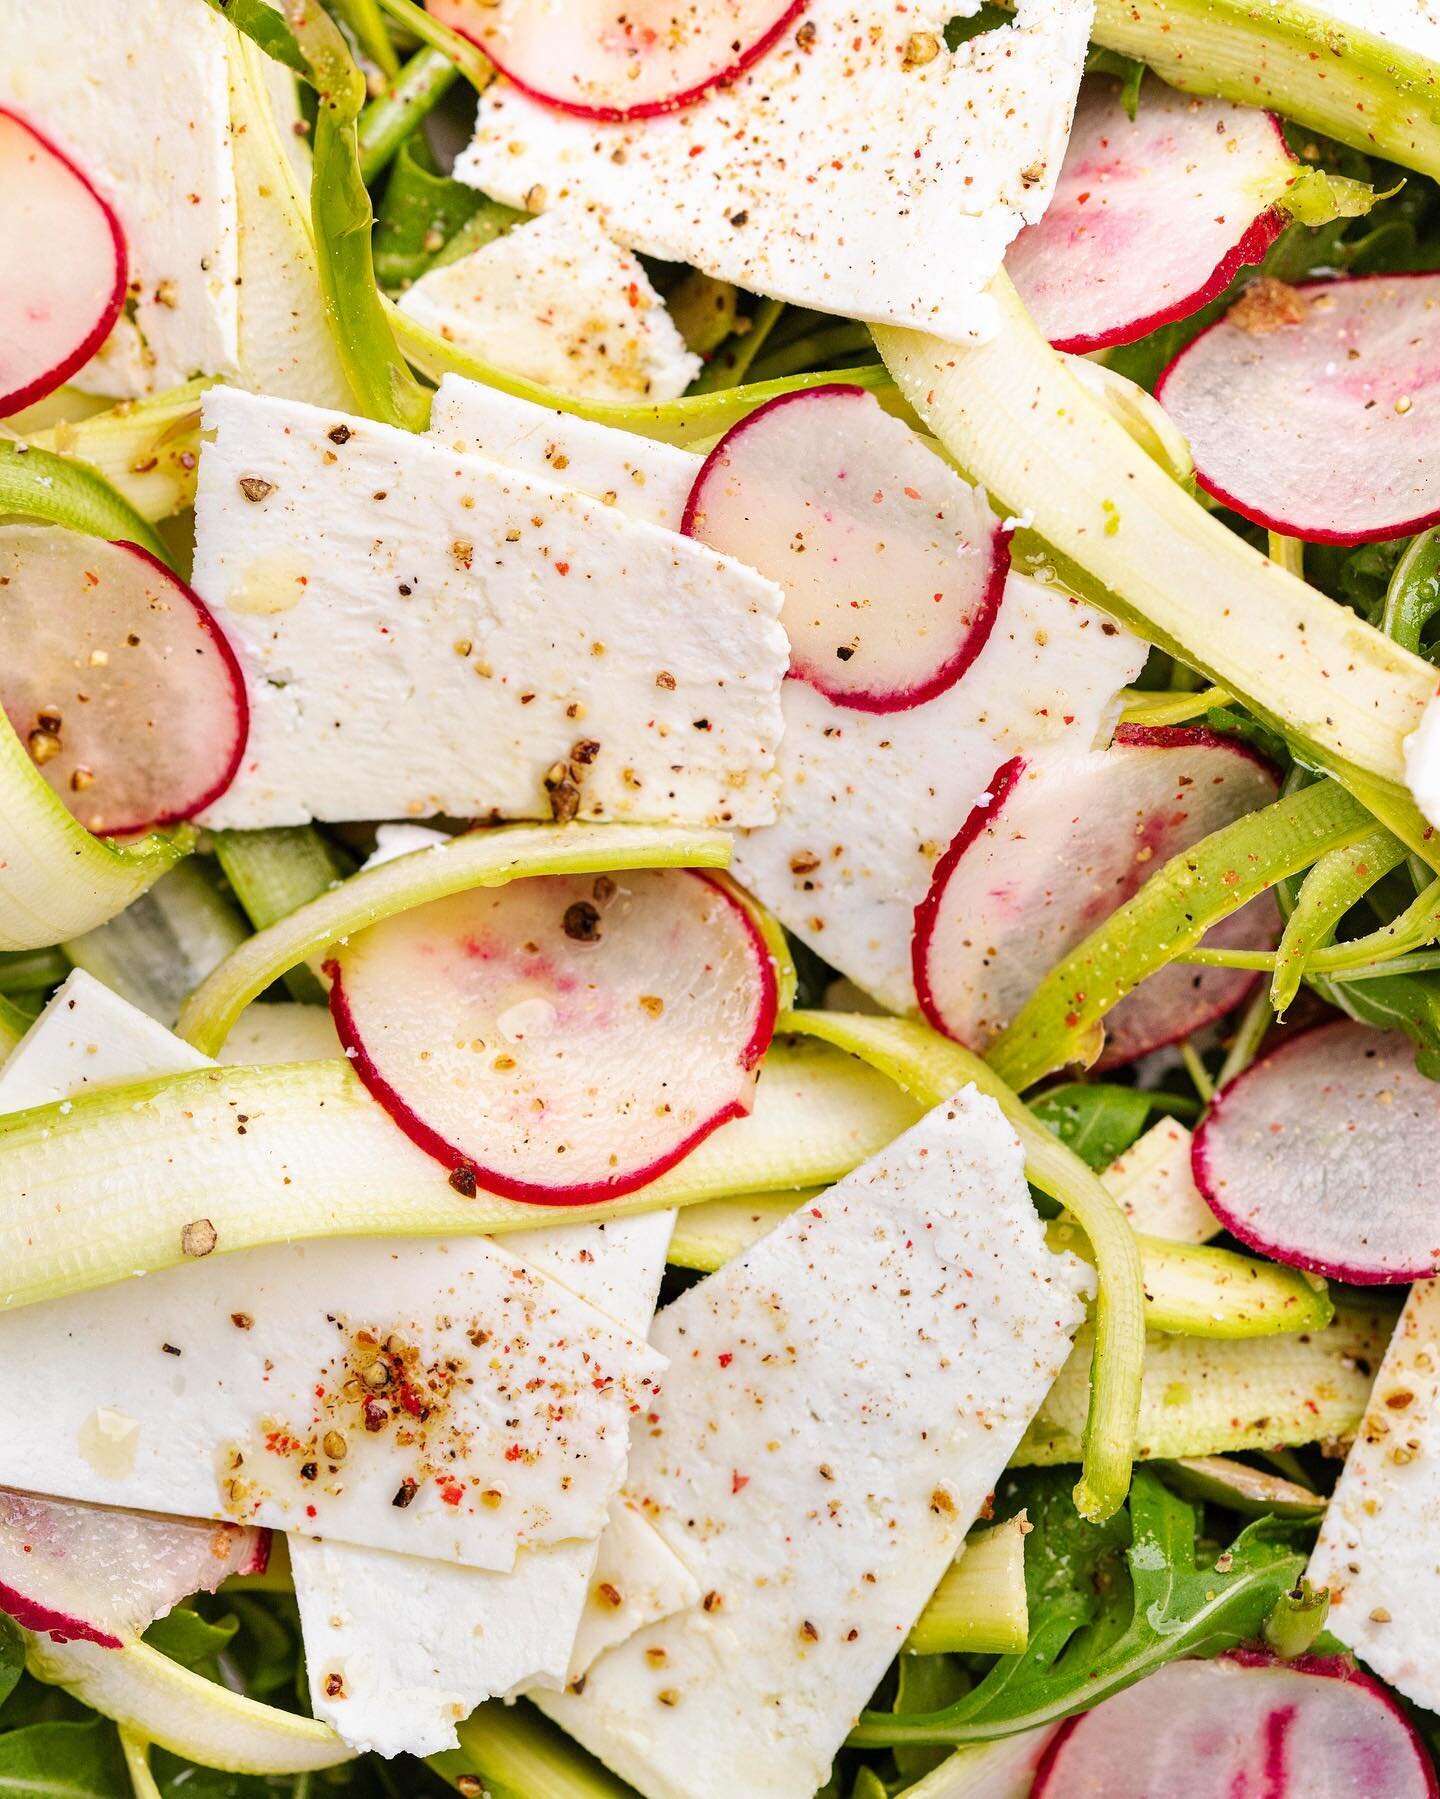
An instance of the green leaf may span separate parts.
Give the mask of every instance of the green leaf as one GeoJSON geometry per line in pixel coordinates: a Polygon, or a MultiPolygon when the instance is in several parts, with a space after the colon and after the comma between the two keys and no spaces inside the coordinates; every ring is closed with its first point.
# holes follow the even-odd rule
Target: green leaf
{"type": "Polygon", "coordinates": [[[1029,1109],[1094,1170],[1105,1169],[1143,1134],[1156,1111],[1172,1112],[1177,1108],[1174,1096],[1112,1084],[1073,1082],[1054,1087],[1032,1102],[1029,1109]]]}
{"type": "Polygon", "coordinates": [[[115,1732],[108,1722],[99,1719],[86,1723],[40,1723],[0,1735],[0,1794],[6,1799],[115,1799],[128,1791],[128,1781],[115,1732]]]}
{"type": "Polygon", "coordinates": [[[151,1624],[144,1634],[144,1642],[184,1667],[217,1679],[216,1664],[219,1656],[229,1647],[239,1627],[238,1618],[230,1616],[213,1623],[187,1607],[181,1606],[151,1624]]]}
{"type": "Polygon", "coordinates": [[[395,157],[379,213],[374,241],[375,272],[384,286],[397,289],[415,280],[437,261],[444,245],[478,212],[493,205],[478,190],[439,174],[429,167],[422,134],[405,142],[395,157]]]}
{"type": "Polygon", "coordinates": [[[1123,1514],[1097,1528],[1066,1516],[1064,1495],[1053,1489],[1032,1499],[1034,1579],[1031,1638],[1024,1655],[1001,1657],[976,1689],[955,1704],[926,1715],[865,1714],[850,1740],[857,1747],[978,1742],[1059,1721],[1119,1692],[1176,1657],[1212,1657],[1258,1635],[1277,1600],[1297,1583],[1307,1561],[1294,1527],[1266,1517],[1247,1526],[1224,1554],[1197,1559],[1197,1512],[1146,1469],[1136,1469],[1131,1494],[1123,1581],[1116,1556],[1125,1527],[1123,1514]]]}
{"type": "Polygon", "coordinates": [[[0,1703],[8,1698],[18,1683],[24,1671],[24,1645],[20,1631],[8,1617],[0,1615],[0,1703]]]}
{"type": "Polygon", "coordinates": [[[1119,97],[1129,119],[1133,122],[1138,114],[1142,82],[1146,71],[1145,63],[1097,45],[1091,45],[1085,63],[1085,72],[1111,75],[1118,78],[1121,84],[1119,97]]]}

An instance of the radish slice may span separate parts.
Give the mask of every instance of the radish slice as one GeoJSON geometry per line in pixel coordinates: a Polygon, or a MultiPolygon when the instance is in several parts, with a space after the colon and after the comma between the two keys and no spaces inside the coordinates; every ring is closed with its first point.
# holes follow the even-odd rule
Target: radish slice
{"type": "Polygon", "coordinates": [[[771,576],[786,592],[783,620],[791,645],[791,673],[839,705],[880,714],[912,709],[955,685],[983,647],[998,613],[1009,563],[1009,540],[984,499],[862,388],[837,384],[784,394],[758,408],[725,435],[702,464],[686,505],[681,530],[771,576]]]}
{"type": "MultiPolygon", "coordinates": [[[[1120,727],[1108,751],[1046,752],[1012,759],[992,778],[989,796],[972,813],[936,866],[928,894],[916,908],[912,960],[919,1003],[932,1025],[981,1052],[1005,1029],[1048,969],[1099,925],[1173,855],[1241,815],[1274,800],[1278,785],[1274,770],[1244,744],[1203,729],[1120,727]]],[[[1237,1004],[1256,978],[1249,972],[1173,965],[1154,975],[1109,1012],[1101,1067],[1115,1066],[1188,1034],[1237,1004]]],[[[1278,919],[1269,894],[1253,900],[1208,934],[1209,946],[1257,948],[1273,945],[1278,919]]]]}
{"type": "Polygon", "coordinates": [[[83,174],[61,151],[14,113],[0,107],[0,244],[4,244],[4,280],[0,287],[0,414],[11,414],[51,393],[87,362],[112,331],[125,299],[128,272],[126,242],[116,215],[83,174]]]}
{"type": "Polygon", "coordinates": [[[1191,1161],[1197,1187],[1230,1233],[1278,1261],[1357,1284],[1412,1282],[1440,1271],[1440,1236],[1430,1172],[1440,1143],[1440,1087],[1415,1071],[1413,1046],[1402,1033],[1380,1033],[1350,1021],[1337,1021],[1292,1036],[1224,1088],[1195,1137],[1191,1161]]]}
{"type": "Polygon", "coordinates": [[[1260,261],[1286,222],[1275,203],[1294,178],[1297,166],[1273,114],[1215,99],[1190,97],[1153,79],[1147,82],[1135,121],[1128,119],[1117,84],[1104,79],[1085,82],[1054,197],[1040,222],[1023,229],[1007,253],[1005,265],[1038,328],[1059,349],[1078,352],[1131,342],[1164,324],[1187,317],[1223,291],[1240,268],[1260,261]]]}
{"type": "Polygon", "coordinates": [[[756,1070],[773,1032],[778,992],[771,953],[749,911],[726,885],[694,870],[648,871],[603,876],[542,876],[457,895],[393,917],[352,938],[328,966],[335,1024],[363,1082],[415,1143],[455,1171],[451,1184],[548,1204],[584,1205],[631,1191],[677,1163],[722,1122],[750,1111],[756,1070]]]}
{"type": "Polygon", "coordinates": [[[1350,544],[1414,533],[1440,522],[1440,461],[1430,428],[1440,417],[1440,364],[1433,352],[1440,273],[1355,277],[1288,288],[1268,283],[1247,291],[1227,315],[1178,353],[1158,382],[1155,394],[1190,441],[1200,486],[1248,519],[1279,532],[1318,542],[1350,544]]]}
{"type": "Polygon", "coordinates": [[[0,526],[0,704],[45,778],[76,819],[96,835],[122,836],[162,827],[197,814],[226,790],[239,767],[249,727],[244,678],[226,637],[195,593],[142,549],[57,528],[0,526]]]}
{"type": "Polygon", "coordinates": [[[112,1649],[138,1637],[149,1623],[198,1590],[213,1592],[229,1574],[263,1572],[268,1559],[269,1533],[261,1530],[70,1502],[0,1488],[0,1609],[28,1630],[47,1633],[57,1642],[84,1640],[112,1649]]]}
{"type": "Polygon", "coordinates": [[[1387,1689],[1344,1657],[1305,1656],[1285,1664],[1254,1652],[1239,1651],[1212,1661],[1178,1660],[1062,1726],[1042,1757],[1031,1799],[1157,1799],[1161,1795],[1185,1795],[1185,1799],[1380,1799],[1433,1799],[1438,1790],[1433,1767],[1411,1724],[1387,1689]]]}
{"type": "Polygon", "coordinates": [[[731,82],[771,46],[804,9],[805,0],[617,0],[427,0],[430,13],[479,45],[501,73],[524,93],[559,110],[609,121],[630,120],[675,110],[699,100],[711,89],[731,82]]]}

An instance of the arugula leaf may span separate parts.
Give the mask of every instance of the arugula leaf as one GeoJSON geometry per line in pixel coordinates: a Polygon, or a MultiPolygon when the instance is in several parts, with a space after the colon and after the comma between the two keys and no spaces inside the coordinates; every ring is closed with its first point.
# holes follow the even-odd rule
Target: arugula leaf
{"type": "Polygon", "coordinates": [[[386,288],[398,289],[413,281],[434,264],[442,247],[488,202],[478,190],[435,172],[423,135],[418,133],[402,145],[395,158],[379,214],[374,239],[374,262],[377,276],[386,288]]]}
{"type": "Polygon", "coordinates": [[[1147,64],[1093,43],[1088,50],[1084,66],[1087,74],[1106,74],[1119,78],[1120,84],[1119,97],[1129,119],[1134,122],[1138,113],[1142,84],[1147,64]]]}
{"type": "Polygon", "coordinates": [[[213,1623],[188,1607],[180,1606],[151,1624],[144,1634],[144,1641],[156,1650],[190,1670],[201,1673],[212,1679],[219,1679],[217,1664],[219,1656],[228,1649],[239,1627],[239,1620],[232,1615],[213,1623]]]}
{"type": "Polygon", "coordinates": [[[0,1615],[0,1703],[8,1698],[18,1683],[24,1671],[24,1646],[20,1631],[7,1616],[0,1615]]]}
{"type": "Polygon", "coordinates": [[[972,1693],[950,1706],[921,1716],[866,1712],[849,1742],[857,1747],[978,1742],[1060,1721],[1117,1693],[1176,1657],[1211,1657],[1258,1635],[1276,1600],[1298,1582],[1307,1562],[1294,1527],[1266,1517],[1247,1526],[1223,1555],[1196,1563],[1197,1511],[1144,1468],[1135,1471],[1129,1507],[1129,1543],[1123,1554],[1129,1584],[1116,1579],[1115,1554],[1124,1514],[1099,1527],[1070,1524],[1058,1493],[1036,1508],[1040,1568],[1032,1602],[1030,1643],[1023,1655],[1001,1657],[972,1693]]]}
{"type": "Polygon", "coordinates": [[[1031,1111],[1091,1168],[1098,1171],[1105,1168],[1134,1143],[1149,1125],[1153,1112],[1171,1114],[1188,1110],[1180,1096],[1106,1083],[1069,1082],[1056,1086],[1029,1103],[1031,1111]]]}
{"type": "Polygon", "coordinates": [[[0,1735],[0,1790],[16,1799],[116,1799],[130,1787],[116,1734],[109,1722],[98,1718],[86,1723],[38,1723],[0,1735]]]}

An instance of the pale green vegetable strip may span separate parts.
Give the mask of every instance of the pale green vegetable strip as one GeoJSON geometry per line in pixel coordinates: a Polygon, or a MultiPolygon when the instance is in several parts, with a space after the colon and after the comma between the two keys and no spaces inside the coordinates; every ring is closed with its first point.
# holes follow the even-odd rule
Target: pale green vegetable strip
{"type": "Polygon", "coordinates": [[[1128,725],[1159,727],[1181,724],[1202,715],[1211,709],[1226,706],[1232,698],[1224,689],[1212,686],[1195,692],[1149,693],[1126,689],[1120,723],[1128,725]]]}
{"type": "MultiPolygon", "coordinates": [[[[1147,1343],[1136,1439],[1137,1459],[1207,1456],[1344,1438],[1354,1434],[1364,1414],[1373,1381],[1394,1324],[1394,1312],[1352,1309],[1348,1301],[1325,1330],[1231,1341],[1153,1333],[1147,1343]]],[[[1016,1454],[1015,1465],[1051,1465],[1074,1461],[1080,1452],[1088,1400],[1090,1344],[1087,1326],[1016,1454]]]]}
{"type": "Polygon", "coordinates": [[[483,91],[494,77],[496,70],[477,45],[447,25],[414,0],[378,0],[378,4],[403,27],[429,46],[445,55],[463,74],[477,92],[483,91]]]}
{"type": "Polygon", "coordinates": [[[174,1266],[184,1260],[184,1226],[206,1218],[215,1229],[219,1254],[278,1242],[340,1236],[454,1236],[553,1226],[695,1203],[753,1189],[799,1189],[829,1184],[889,1143],[914,1120],[914,1108],[884,1076],[822,1045],[775,1045],[766,1056],[752,1114],[723,1125],[674,1168],[636,1192],[585,1207],[532,1206],[484,1192],[465,1200],[450,1187],[445,1167],[420,1151],[367,1093],[346,1059],[274,1067],[224,1067],[87,1093],[73,1100],[0,1119],[0,1309],[34,1303],[174,1266]]]}
{"type": "Polygon", "coordinates": [[[0,514],[17,514],[111,540],[131,542],[148,551],[167,566],[172,566],[171,557],[144,517],[97,470],[82,462],[57,455],[42,448],[0,440],[0,514]]]}
{"type": "Polygon", "coordinates": [[[200,403],[209,381],[197,380],[147,399],[126,401],[74,423],[63,422],[27,435],[30,446],[85,465],[97,472],[149,524],[168,518],[193,505],[200,447],[200,403]]]}
{"type": "Polygon", "coordinates": [[[1307,874],[1277,949],[1271,996],[1276,1013],[1283,1014],[1297,994],[1308,958],[1330,939],[1341,919],[1377,882],[1406,859],[1406,846],[1383,826],[1377,826],[1349,844],[1341,846],[1320,858],[1307,874]]]}
{"type": "Polygon", "coordinates": [[[683,1209],[677,1220],[665,1258],[670,1264],[706,1273],[715,1271],[743,1253],[801,1205],[815,1198],[822,1188],[790,1193],[759,1192],[733,1195],[683,1209]]]}
{"type": "Polygon", "coordinates": [[[1216,1079],[1217,1089],[1221,1088],[1249,1067],[1259,1053],[1268,1032],[1275,1021],[1275,1013],[1269,991],[1261,984],[1254,991],[1244,1010],[1216,1079]]]}
{"type": "Polygon", "coordinates": [[[243,1007],[283,974],[353,933],[414,906],[472,888],[497,886],[528,875],[598,872],[647,867],[724,868],[730,859],[731,838],[723,832],[637,825],[532,825],[473,831],[434,848],[420,850],[354,876],[255,935],[189,996],[176,1030],[205,1054],[217,1052],[243,1007]]]}
{"type": "MultiPolygon", "coordinates": [[[[414,366],[437,383],[446,373],[454,373],[549,408],[680,445],[717,437],[765,401],[783,393],[830,383],[835,377],[823,372],[688,396],[668,402],[602,402],[566,395],[505,371],[463,351],[386,301],[387,315],[401,349],[414,366]]],[[[891,409],[902,409],[891,378],[881,369],[845,370],[844,381],[872,390],[891,409]]]]}
{"type": "Polygon", "coordinates": [[[977,1531],[968,1538],[962,1553],[946,1572],[911,1631],[904,1648],[911,1653],[927,1655],[950,1652],[1004,1654],[1023,1652],[1028,1638],[1028,1605],[1024,1573],[1024,1515],[991,1528],[977,1531]]]}
{"type": "Polygon", "coordinates": [[[1162,648],[1195,666],[1353,787],[1363,802],[1422,854],[1437,855],[1405,785],[1402,742],[1418,723],[1436,683],[1433,669],[1337,604],[1277,567],[1194,501],[1146,455],[1040,337],[1003,272],[987,290],[999,312],[999,329],[982,345],[960,346],[889,326],[875,329],[876,342],[902,391],[966,473],[1008,512],[1031,516],[1034,530],[1016,533],[1016,560],[1022,567],[1050,557],[1061,576],[1162,648]]]}
{"type": "Polygon", "coordinates": [[[1048,1725],[990,1741],[960,1745],[919,1782],[903,1789],[903,1799],[1023,1799],[1030,1793],[1033,1773],[1043,1750],[1057,1727],[1048,1725]]]}
{"type": "Polygon", "coordinates": [[[1029,1180],[1069,1209],[1090,1241],[1097,1270],[1097,1295],[1094,1305],[1094,1382],[1075,1503],[1083,1516],[1103,1520],[1120,1507],[1128,1490],[1144,1350],[1143,1293],[1139,1244],[1125,1214],[1092,1171],[1037,1119],[985,1062],[916,1021],[803,1010],[783,1015],[778,1028],[810,1034],[850,1052],[886,1073],[922,1104],[933,1107],[970,1083],[995,1100],[1021,1140],[1029,1180]]]}
{"type": "Polygon", "coordinates": [[[1168,84],[1192,93],[1218,96],[1254,107],[1267,107],[1361,151],[1440,177],[1440,68],[1424,58],[1336,20],[1325,9],[1288,0],[1097,0],[1092,36],[1096,43],[1149,64],[1168,84]]]}
{"type": "Polygon", "coordinates": [[[1387,924],[1366,935],[1315,950],[1307,960],[1307,969],[1327,974],[1400,955],[1432,943],[1440,934],[1440,880],[1429,884],[1412,903],[1387,924]]]}
{"type": "Polygon", "coordinates": [[[122,1752],[135,1799],[163,1799],[151,1771],[149,1763],[150,1743],[122,1727],[119,1731],[122,1752]]]}
{"type": "Polygon", "coordinates": [[[1189,492],[1194,490],[1195,468],[1187,439],[1153,395],[1130,378],[1085,355],[1057,351],[1066,369],[1104,408],[1151,461],[1189,492]]]}
{"type": "MultiPolygon", "coordinates": [[[[1308,1279],[1303,1272],[1223,1248],[1176,1242],[1137,1232],[1143,1267],[1146,1328],[1151,1331],[1235,1339],[1324,1328],[1335,1312],[1322,1281],[1308,1279]]],[[[1046,1229],[1051,1248],[1093,1259],[1083,1233],[1069,1221],[1056,1221],[1046,1229]]]]}
{"type": "Polygon", "coordinates": [[[104,1716],[123,1719],[136,1736],[203,1766],[252,1774],[298,1773],[332,1767],[355,1756],[328,1725],[257,1702],[178,1664],[141,1642],[110,1650],[85,1642],[62,1644],[26,1632],[26,1668],[37,1679],[63,1689],[104,1716]]]}
{"type": "Polygon", "coordinates": [[[153,835],[123,847],[93,836],[75,820],[42,777],[8,721],[0,715],[0,951],[42,948],[83,934],[112,919],[187,854],[193,845],[194,833],[188,826],[164,835],[153,835]]]}
{"type": "Polygon", "coordinates": [[[1326,1511],[1326,1497],[1279,1475],[1256,1469],[1248,1464],[1222,1456],[1178,1458],[1165,1469],[1168,1482],[1189,1497],[1221,1504],[1251,1516],[1271,1514],[1282,1517],[1316,1520],[1326,1511]]]}
{"type": "MultiPolygon", "coordinates": [[[[313,825],[249,831],[216,832],[213,842],[221,866],[254,929],[262,930],[323,894],[350,873],[353,865],[313,825]]],[[[318,976],[301,964],[283,976],[292,997],[303,1003],[322,1002],[325,996],[318,976]]]]}
{"type": "Polygon", "coordinates": [[[1021,1092],[1048,1073],[1077,1062],[1087,1066],[1099,1048],[1095,1035],[1106,1014],[1148,975],[1194,949],[1208,929],[1260,893],[1373,828],[1374,820],[1341,786],[1327,780],[1299,790],[1222,828],[1169,860],[1133,896],[1048,972],[1014,1020],[987,1054],[1001,1078],[1021,1092]]]}
{"type": "Polygon", "coordinates": [[[467,1778],[484,1780],[482,1790],[494,1799],[576,1799],[635,1799],[634,1790],[604,1769],[571,1739],[524,1702],[512,1706],[492,1699],[457,1726],[460,1748],[429,1758],[429,1766],[456,1785],[467,1778]]]}

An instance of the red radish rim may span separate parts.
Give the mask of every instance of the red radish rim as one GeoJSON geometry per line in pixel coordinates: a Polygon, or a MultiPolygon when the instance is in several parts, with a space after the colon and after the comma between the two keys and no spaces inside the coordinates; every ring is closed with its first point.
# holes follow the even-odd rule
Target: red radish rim
{"type": "MultiPolygon", "coordinates": [[[[345,992],[339,961],[329,957],[321,968],[331,982],[329,1000],[332,1017],[342,1046],[364,1086],[406,1136],[435,1161],[453,1172],[466,1170],[484,1191],[528,1203],[561,1208],[585,1205],[622,1196],[652,1182],[682,1160],[722,1124],[746,1115],[749,1109],[739,1098],[730,1102],[673,1147],[643,1167],[602,1183],[544,1185],[482,1168],[416,1115],[412,1105],[381,1073],[364,1046],[345,992]]],[[[742,922],[758,967],[761,996],[752,1033],[740,1052],[739,1065],[746,1072],[756,1067],[772,1040],[778,1012],[778,981],[773,952],[750,909],[721,881],[700,869],[680,869],[720,893],[742,922]]]]}
{"type": "Polygon", "coordinates": [[[127,540],[113,540],[114,546],[136,556],[174,585],[194,609],[203,632],[213,640],[230,685],[235,714],[235,741],[221,774],[195,800],[147,820],[119,825],[106,834],[110,837],[130,837],[187,821],[217,801],[229,788],[239,772],[248,743],[251,718],[247,683],[235,650],[208,606],[188,583],[150,551],[127,540]]]}
{"type": "Polygon", "coordinates": [[[1003,806],[1027,765],[1024,757],[1018,754],[1002,764],[987,784],[988,798],[974,807],[934,867],[929,888],[915,908],[911,945],[912,976],[922,1014],[935,1030],[948,1037],[950,1033],[940,1015],[928,974],[929,950],[946,886],[960,859],[1003,806]]]}
{"type": "MultiPolygon", "coordinates": [[[[931,986],[928,971],[929,950],[947,883],[960,859],[1003,806],[1027,764],[1023,756],[1015,756],[1000,767],[988,783],[989,798],[972,811],[934,867],[929,888],[915,908],[911,944],[912,976],[922,1014],[935,1030],[949,1037],[931,986]]],[[[1273,762],[1245,740],[1207,727],[1119,725],[1113,734],[1112,743],[1129,747],[1184,747],[1219,748],[1238,753],[1280,781],[1280,772],[1273,762]]],[[[1193,1027],[1152,1043],[1151,1049],[1163,1048],[1192,1034],[1193,1027]]],[[[1244,988],[1247,997],[1262,976],[1257,972],[1244,988]]]]}
{"type": "MultiPolygon", "coordinates": [[[[787,670],[786,678],[801,680],[839,708],[873,714],[888,714],[912,710],[950,689],[962,678],[984,648],[998,617],[1011,567],[1011,541],[1014,529],[1000,528],[995,535],[991,573],[973,621],[955,652],[931,675],[913,687],[880,694],[849,690],[837,691],[794,669],[787,670]]],[[[701,511],[699,499],[705,483],[729,445],[756,420],[789,403],[830,395],[872,399],[870,391],[852,383],[834,382],[785,392],[765,401],[728,429],[702,460],[688,494],[679,526],[680,534],[703,543],[694,528],[701,511]]]]}
{"type": "Polygon", "coordinates": [[[510,72],[489,46],[457,25],[452,28],[475,44],[504,79],[525,96],[552,110],[609,123],[625,123],[678,111],[701,101],[716,90],[731,85],[756,61],[767,52],[806,8],[810,0],[792,0],[782,16],[757,41],[716,74],[684,91],[661,100],[651,100],[629,107],[590,106],[540,91],[510,72]]]}
{"type": "MultiPolygon", "coordinates": [[[[1425,1750],[1412,1722],[1389,1688],[1359,1667],[1350,1656],[1305,1654],[1285,1661],[1262,1649],[1242,1645],[1216,1658],[1248,1667],[1283,1667],[1302,1674],[1334,1679],[1363,1686],[1377,1697],[1386,1709],[1399,1720],[1416,1747],[1416,1760],[1424,1776],[1428,1799],[1440,1799],[1440,1788],[1432,1759],[1425,1750]]],[[[1067,1738],[1090,1716],[1089,1709],[1064,1719],[1037,1761],[1032,1788],[1033,1799],[1048,1799],[1046,1788],[1067,1738]]]]}
{"type": "Polygon", "coordinates": [[[238,1572],[246,1576],[262,1575],[267,1572],[272,1551],[273,1532],[269,1527],[258,1528],[254,1550],[248,1564],[238,1572]]]}
{"type": "MultiPolygon", "coordinates": [[[[1238,1218],[1217,1193],[1211,1179],[1205,1143],[1210,1126],[1218,1120],[1224,1103],[1242,1082],[1266,1069],[1278,1056],[1289,1053],[1296,1045],[1320,1033],[1353,1028],[1353,1021],[1343,1018],[1331,1018],[1295,1031],[1216,1092],[1207,1113],[1194,1133],[1191,1148],[1192,1178],[1207,1204],[1234,1238],[1276,1261],[1275,1244],[1242,1218],[1238,1218]]],[[[1292,1250],[1287,1243],[1283,1264],[1339,1281],[1362,1286],[1384,1286],[1406,1284],[1431,1277],[1437,1270],[1434,1264],[1415,1269],[1388,1270],[1331,1261],[1292,1250]]]]}
{"type": "Polygon", "coordinates": [[[33,138],[77,179],[97,204],[109,230],[115,254],[115,281],[112,292],[94,327],[81,343],[57,364],[18,389],[0,395],[0,414],[11,415],[49,395],[85,364],[109,336],[121,312],[128,288],[128,248],[120,221],[114,209],[75,162],[45,134],[12,108],[0,106],[0,115],[8,118],[33,138]]]}
{"type": "Polygon", "coordinates": [[[37,1633],[50,1635],[56,1642],[85,1641],[106,1649],[119,1649],[125,1646],[123,1639],[83,1620],[47,1606],[21,1593],[7,1584],[0,1583],[0,1612],[8,1616],[20,1627],[37,1633]]]}
{"type": "MultiPolygon", "coordinates": [[[[1307,542],[1349,546],[1415,534],[1440,524],[1440,505],[1410,520],[1390,523],[1358,532],[1339,532],[1307,524],[1302,532],[1294,520],[1288,521],[1246,506],[1227,490],[1204,474],[1197,465],[1195,473],[1196,484],[1218,501],[1252,523],[1280,534],[1302,537],[1307,542]]],[[[1437,279],[1440,270],[1406,270],[1384,274],[1350,275],[1286,284],[1301,294],[1370,282],[1437,279]]],[[[1156,401],[1164,405],[1164,388],[1184,357],[1227,320],[1222,317],[1203,329],[1171,359],[1158,378],[1153,391],[1156,401]]]]}

